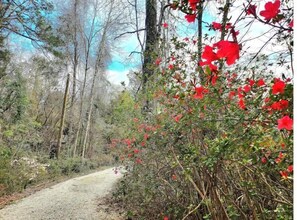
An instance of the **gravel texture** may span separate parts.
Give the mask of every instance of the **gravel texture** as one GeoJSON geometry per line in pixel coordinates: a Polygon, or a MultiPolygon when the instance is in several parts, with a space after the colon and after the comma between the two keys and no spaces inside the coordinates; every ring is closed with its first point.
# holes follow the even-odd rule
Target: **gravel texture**
{"type": "Polygon", "coordinates": [[[116,175],[112,167],[108,169],[91,174],[71,179],[40,191],[13,204],[6,207],[0,211],[0,219],[7,220],[89,220],[112,219],[117,220],[122,219],[115,213],[109,212],[107,213],[103,207],[98,206],[98,201],[108,194],[112,189],[117,180],[122,176],[119,172],[116,175]]]}

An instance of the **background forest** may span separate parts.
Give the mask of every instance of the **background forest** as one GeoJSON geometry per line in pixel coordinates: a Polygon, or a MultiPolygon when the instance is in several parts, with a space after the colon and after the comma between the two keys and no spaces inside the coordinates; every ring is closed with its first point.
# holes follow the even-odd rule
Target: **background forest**
{"type": "Polygon", "coordinates": [[[6,195],[23,189],[28,185],[61,175],[67,175],[107,165],[122,165],[128,170],[119,184],[114,197],[125,210],[129,219],[293,219],[293,77],[294,73],[293,56],[293,0],[258,1],[156,0],[65,0],[40,1],[19,0],[0,2],[0,195],[6,195]]]}

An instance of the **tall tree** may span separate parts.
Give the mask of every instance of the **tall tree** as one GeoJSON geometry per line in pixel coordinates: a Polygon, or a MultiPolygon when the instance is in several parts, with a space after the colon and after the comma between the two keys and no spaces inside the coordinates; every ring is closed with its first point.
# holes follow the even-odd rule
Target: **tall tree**
{"type": "Polygon", "coordinates": [[[99,44],[96,56],[96,60],[95,64],[94,75],[92,81],[90,95],[89,100],[89,104],[87,112],[86,130],[85,131],[82,148],[82,159],[83,157],[84,159],[87,146],[88,136],[89,136],[91,119],[94,103],[95,91],[94,91],[97,78],[100,73],[104,67],[107,51],[107,34],[111,26],[112,22],[112,13],[114,9],[114,5],[115,1],[113,0],[109,2],[109,9],[108,13],[107,18],[103,27],[101,39],[99,44]]]}

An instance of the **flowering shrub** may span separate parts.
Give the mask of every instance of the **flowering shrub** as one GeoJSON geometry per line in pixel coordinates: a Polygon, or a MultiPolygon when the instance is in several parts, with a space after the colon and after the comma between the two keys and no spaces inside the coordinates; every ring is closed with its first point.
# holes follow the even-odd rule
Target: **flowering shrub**
{"type": "MultiPolygon", "coordinates": [[[[155,107],[153,116],[131,120],[130,137],[117,143],[117,147],[123,149],[121,157],[130,167],[121,189],[125,195],[124,200],[130,215],[150,219],[292,219],[293,129],[293,99],[292,95],[293,87],[291,79],[278,77],[274,74],[257,72],[257,68],[248,69],[236,64],[241,60],[242,46],[238,41],[236,27],[225,20],[221,23],[212,23],[213,29],[222,33],[223,39],[205,46],[201,53],[201,60],[197,60],[199,52],[184,49],[190,44],[188,39],[180,41],[176,38],[172,39],[171,54],[167,57],[159,57],[154,64],[159,70],[152,82],[157,82],[152,86],[151,91],[155,107]]],[[[290,26],[291,18],[285,16],[280,1],[267,2],[258,14],[256,5],[250,3],[241,9],[256,20],[271,26],[279,31],[275,38],[285,35],[291,40],[293,30],[290,26]]],[[[197,8],[204,1],[182,1],[172,3],[172,8],[188,12],[185,17],[187,22],[194,22],[198,13],[197,8]]],[[[198,39],[191,43],[196,45],[198,39]]]]}

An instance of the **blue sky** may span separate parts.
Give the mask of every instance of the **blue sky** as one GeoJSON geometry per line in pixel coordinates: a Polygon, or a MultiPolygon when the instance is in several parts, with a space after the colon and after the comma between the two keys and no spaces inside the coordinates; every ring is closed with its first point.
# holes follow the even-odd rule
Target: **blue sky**
{"type": "MultiPolygon", "coordinates": [[[[113,49],[111,61],[108,67],[107,72],[111,72],[113,76],[112,79],[115,84],[119,84],[122,80],[128,83],[128,79],[126,75],[129,71],[133,70],[140,69],[141,65],[141,59],[140,54],[130,54],[134,51],[140,52],[139,45],[135,34],[129,34],[124,37],[120,38],[117,47],[120,50],[113,49]]],[[[16,52],[21,51],[27,53],[34,53],[36,50],[31,41],[22,37],[18,36],[14,34],[10,34],[10,41],[11,49],[16,52]]],[[[188,23],[184,17],[184,13],[178,13],[183,20],[177,24],[177,34],[181,37],[191,37],[195,35],[197,31],[197,21],[194,23],[188,23]]],[[[204,20],[211,21],[211,16],[208,14],[204,14],[204,20]]],[[[208,31],[208,28],[204,28],[204,31],[208,31]]]]}
{"type": "MultiPolygon", "coordinates": [[[[135,53],[129,62],[129,54],[133,51],[139,51],[139,45],[135,34],[132,34],[127,37],[123,37],[124,40],[119,43],[119,47],[122,48],[122,52],[113,54],[112,61],[108,66],[108,72],[110,72],[112,76],[110,79],[114,81],[114,83],[118,84],[122,81],[128,83],[128,79],[126,75],[129,71],[133,69],[133,70],[141,68],[141,59],[139,54],[135,55],[135,53]]],[[[197,21],[194,23],[188,23],[184,17],[184,13],[179,13],[182,21],[176,24],[177,28],[177,34],[182,38],[195,36],[197,31],[197,21]]],[[[207,21],[212,22],[213,17],[208,13],[204,13],[204,16],[203,20],[207,21]]],[[[208,32],[210,34],[215,34],[214,30],[210,32],[208,30],[205,26],[203,28],[204,32],[208,32]]]]}

